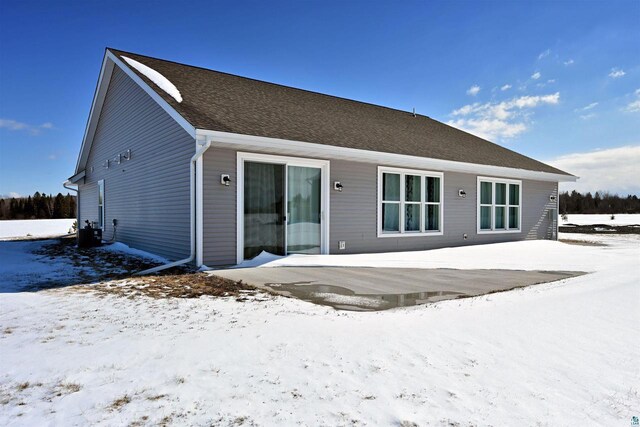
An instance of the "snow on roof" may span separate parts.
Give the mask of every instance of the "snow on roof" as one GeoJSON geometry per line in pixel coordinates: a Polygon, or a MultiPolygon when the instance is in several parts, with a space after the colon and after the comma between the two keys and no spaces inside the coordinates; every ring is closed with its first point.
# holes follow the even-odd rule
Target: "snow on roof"
{"type": "Polygon", "coordinates": [[[182,103],[182,98],[181,93],[173,83],[160,73],[153,69],[135,60],[125,56],[121,57],[130,65],[149,79],[168,94],[174,98],[177,102],[182,103]]]}

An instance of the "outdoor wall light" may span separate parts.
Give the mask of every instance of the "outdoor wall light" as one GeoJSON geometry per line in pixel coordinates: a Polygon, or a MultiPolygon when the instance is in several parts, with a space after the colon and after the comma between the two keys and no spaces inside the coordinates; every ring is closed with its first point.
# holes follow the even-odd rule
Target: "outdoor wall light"
{"type": "Polygon", "coordinates": [[[464,198],[466,198],[466,191],[462,189],[459,189],[458,193],[459,197],[464,198]]]}
{"type": "Polygon", "coordinates": [[[343,188],[343,186],[340,181],[335,181],[334,184],[334,190],[341,192],[342,192],[343,188]]]}
{"type": "Polygon", "coordinates": [[[549,199],[551,202],[555,202],[557,198],[556,197],[555,195],[551,195],[550,194],[549,199]]]}
{"type": "Polygon", "coordinates": [[[227,174],[222,174],[221,177],[220,181],[222,185],[229,186],[231,182],[230,176],[227,174]]]}

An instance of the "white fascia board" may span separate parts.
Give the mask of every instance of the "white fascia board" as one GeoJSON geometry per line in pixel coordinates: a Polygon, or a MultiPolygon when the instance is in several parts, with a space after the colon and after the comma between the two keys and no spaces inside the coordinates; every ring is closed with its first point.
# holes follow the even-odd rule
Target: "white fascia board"
{"type": "Polygon", "coordinates": [[[333,158],[361,162],[374,163],[380,165],[431,170],[456,172],[499,177],[525,179],[556,182],[576,181],[577,177],[573,176],[521,169],[461,162],[390,153],[380,152],[290,140],[239,134],[201,129],[196,129],[196,138],[208,137],[213,146],[259,152],[283,154],[304,157],[333,158]]]}
{"type": "Polygon", "coordinates": [[[85,177],[87,171],[83,170],[82,171],[74,175],[68,179],[68,182],[74,185],[76,185],[78,181],[85,177]]]}
{"type": "Polygon", "coordinates": [[[113,69],[113,62],[108,59],[107,51],[104,56],[90,111],[85,130],[74,174],[78,174],[86,161],[90,150],[91,142],[95,133],[99,116],[101,112],[104,100],[113,69]]]}
{"type": "Polygon", "coordinates": [[[196,128],[191,124],[170,105],[153,89],[128,66],[123,63],[118,57],[109,51],[107,51],[107,57],[117,65],[135,82],[157,103],[192,137],[196,138],[196,128]]]}
{"type": "Polygon", "coordinates": [[[86,127],[80,152],[75,170],[76,174],[85,166],[93,140],[104,101],[114,67],[116,65],[147,93],[150,97],[190,135],[194,138],[196,134],[195,127],[191,124],[170,105],[133,71],[116,56],[111,51],[107,50],[104,57],[99,78],[86,127]]]}

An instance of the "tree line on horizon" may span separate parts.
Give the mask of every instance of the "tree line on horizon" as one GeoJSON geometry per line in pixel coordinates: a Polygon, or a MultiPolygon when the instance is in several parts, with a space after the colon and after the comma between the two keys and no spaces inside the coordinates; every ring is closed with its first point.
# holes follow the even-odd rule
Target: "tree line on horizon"
{"type": "Polygon", "coordinates": [[[23,219],[53,219],[76,218],[76,197],[68,193],[65,195],[59,193],[55,196],[48,194],[37,192],[32,196],[15,198],[0,198],[0,220],[23,219]]]}
{"type": "MultiPolygon", "coordinates": [[[[0,198],[0,220],[19,219],[53,219],[76,218],[76,196],[69,194],[64,195],[59,193],[55,196],[37,192],[33,196],[14,198],[0,198]]],[[[559,209],[561,214],[615,214],[626,213],[635,214],[640,213],[640,200],[635,194],[624,197],[606,192],[597,192],[593,195],[589,192],[585,194],[573,190],[572,192],[561,192],[559,198],[559,209]]]]}
{"type": "Polygon", "coordinates": [[[625,198],[608,192],[596,192],[592,196],[591,192],[583,194],[573,190],[571,193],[567,192],[560,193],[559,202],[559,209],[561,214],[635,214],[640,213],[640,199],[635,195],[629,195],[625,198]]]}

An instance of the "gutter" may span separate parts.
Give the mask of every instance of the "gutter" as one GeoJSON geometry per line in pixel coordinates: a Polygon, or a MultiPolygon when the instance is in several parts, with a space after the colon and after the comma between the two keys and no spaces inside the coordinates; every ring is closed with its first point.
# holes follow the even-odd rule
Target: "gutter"
{"type": "Polygon", "coordinates": [[[78,189],[76,188],[69,187],[69,185],[72,185],[77,186],[77,184],[72,183],[72,182],[68,180],[64,182],[63,185],[64,188],[75,192],[78,193],[78,189]]]}
{"type": "Polygon", "coordinates": [[[576,181],[578,177],[568,174],[546,172],[502,166],[487,165],[393,153],[389,153],[299,141],[257,136],[210,130],[197,129],[198,135],[215,140],[214,146],[224,148],[231,148],[239,151],[243,150],[266,153],[276,152],[282,155],[317,158],[323,159],[334,158],[358,162],[374,163],[384,166],[404,167],[414,169],[455,172],[498,177],[556,182],[563,182],[576,181]]]}
{"type": "Polygon", "coordinates": [[[197,149],[190,161],[190,201],[191,205],[190,214],[190,254],[188,258],[183,259],[142,271],[133,274],[136,275],[143,275],[155,273],[163,270],[192,262],[196,257],[196,238],[195,234],[196,220],[196,193],[195,189],[196,169],[196,161],[208,150],[211,145],[211,140],[208,140],[197,149]]]}

